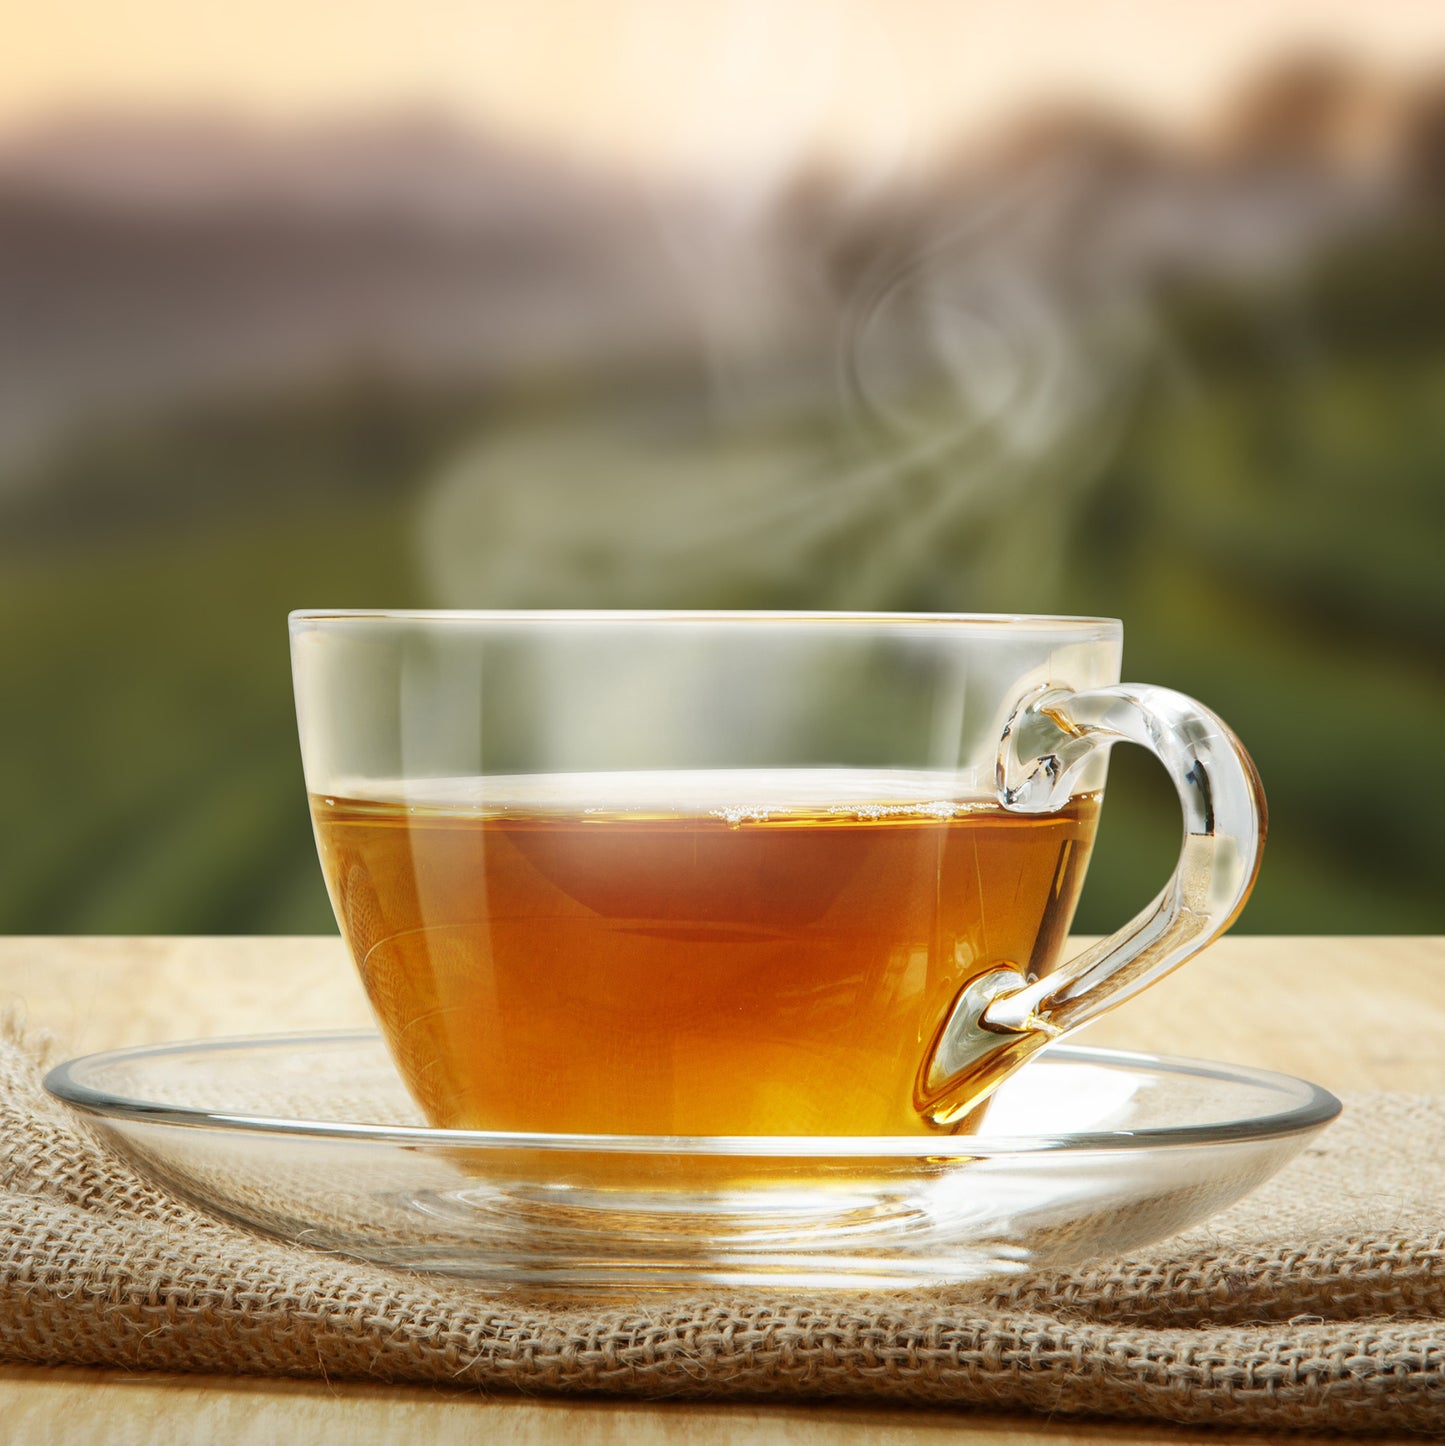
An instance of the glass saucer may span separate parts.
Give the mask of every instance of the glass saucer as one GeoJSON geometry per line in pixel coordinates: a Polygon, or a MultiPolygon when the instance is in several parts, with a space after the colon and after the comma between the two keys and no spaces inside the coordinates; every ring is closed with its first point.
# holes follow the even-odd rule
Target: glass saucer
{"type": "Polygon", "coordinates": [[[396,1267],[478,1277],[497,1284],[629,1291],[658,1286],[903,1287],[985,1279],[1131,1250],[1204,1219],[1270,1177],[1340,1110],[1332,1095],[1299,1079],[1238,1066],[1076,1047],[1052,1047],[1001,1088],[974,1134],[907,1137],[708,1137],[527,1135],[426,1128],[374,1033],[340,1033],[206,1041],[102,1053],[60,1064],[45,1079],[50,1092],[90,1117],[145,1174],[210,1210],[284,1239],[396,1267]]]}

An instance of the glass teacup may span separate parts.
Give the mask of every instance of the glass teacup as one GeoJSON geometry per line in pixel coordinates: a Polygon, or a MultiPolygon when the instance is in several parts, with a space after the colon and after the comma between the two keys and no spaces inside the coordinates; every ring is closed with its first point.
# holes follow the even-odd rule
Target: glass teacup
{"type": "Polygon", "coordinates": [[[1119,683],[1122,625],[1090,618],[750,613],[437,613],[295,612],[292,650],[303,759],[321,859],[337,917],[401,1075],[434,1126],[493,1130],[638,1135],[900,1135],[956,1132],[998,1084],[1044,1045],[1153,983],[1226,929],[1250,892],[1264,836],[1264,803],[1255,769],[1232,732],[1202,705],[1164,688],[1119,683]],[[1110,745],[1124,739],[1152,749],[1175,780],[1185,818],[1181,861],[1160,896],[1117,934],[1071,959],[1060,958],[1097,827],[1110,745]]]}

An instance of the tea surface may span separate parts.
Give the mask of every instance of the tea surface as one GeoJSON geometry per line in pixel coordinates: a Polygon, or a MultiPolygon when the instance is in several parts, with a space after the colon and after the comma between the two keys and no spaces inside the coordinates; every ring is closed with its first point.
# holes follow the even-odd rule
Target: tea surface
{"type": "Polygon", "coordinates": [[[971,977],[1004,960],[1041,974],[1051,969],[1073,913],[1097,824],[1098,798],[1084,795],[1047,818],[1009,814],[989,800],[930,793],[929,776],[806,771],[797,774],[609,775],[589,785],[579,778],[430,781],[390,798],[311,797],[320,853],[334,906],[373,1006],[409,1087],[435,1126],[508,1130],[659,1134],[927,1134],[913,1099],[920,1070],[959,990],[971,977]]]}

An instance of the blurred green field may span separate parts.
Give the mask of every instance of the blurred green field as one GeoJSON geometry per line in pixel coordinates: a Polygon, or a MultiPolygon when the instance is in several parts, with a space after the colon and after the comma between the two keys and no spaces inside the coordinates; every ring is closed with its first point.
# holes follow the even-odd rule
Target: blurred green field
{"type": "MultiPolygon", "coordinates": [[[[1271,799],[1271,830],[1262,879],[1241,926],[1253,932],[1334,933],[1439,932],[1445,925],[1440,886],[1445,779],[1437,742],[1445,706],[1445,591],[1440,580],[1445,524],[1445,324],[1396,298],[1435,279],[1431,247],[1388,265],[1351,260],[1319,276],[1301,308],[1326,342],[1301,356],[1275,348],[1259,307],[1225,297],[1181,300],[1172,325],[1190,369],[1187,386],[1150,385],[1101,471],[1029,505],[1051,508],[1058,567],[1029,569],[1031,517],[1003,515],[965,537],[941,528],[895,577],[870,575],[865,606],[1118,615],[1126,621],[1126,676],[1174,686],[1203,698],[1231,722],[1254,753],[1271,799]],[[1410,314],[1396,327],[1375,323],[1389,304],[1410,314]]],[[[470,439],[527,432],[563,449],[582,409],[567,389],[524,399],[420,397],[370,381],[351,389],[166,418],[94,438],[12,484],[0,522],[0,629],[6,699],[0,714],[0,930],[11,933],[315,932],[333,928],[313,853],[292,720],[285,615],[293,607],[429,606],[437,601],[420,559],[417,518],[439,467],[470,439]]],[[[1142,905],[1165,876],[1177,845],[1175,805],[1149,764],[1121,749],[1078,927],[1106,931],[1142,905]]],[[[786,597],[764,578],[731,582],[721,598],[700,578],[649,600],[653,605],[850,605],[835,549],[827,578],[793,575],[786,597]]],[[[627,495],[624,450],[569,483],[557,501],[574,533],[627,495]]],[[[555,603],[615,603],[604,570],[555,603]]],[[[791,428],[825,456],[831,419],[803,416],[791,428]]],[[[865,560],[876,515],[841,554],[865,560]]],[[[755,460],[766,440],[720,442],[755,460]]],[[[906,524],[907,489],[899,489],[895,522],[906,524]]]]}

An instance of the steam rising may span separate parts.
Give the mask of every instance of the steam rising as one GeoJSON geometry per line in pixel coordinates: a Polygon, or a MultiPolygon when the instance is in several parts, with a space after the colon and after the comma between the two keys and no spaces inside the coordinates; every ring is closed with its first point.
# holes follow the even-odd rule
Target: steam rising
{"type": "Polygon", "coordinates": [[[1070,501],[1106,461],[1153,340],[1144,295],[1058,248],[1089,192],[1075,167],[1046,166],[1000,198],[985,189],[936,214],[917,196],[874,198],[862,208],[786,196],[764,211],[727,209],[705,229],[700,249],[724,235],[727,254],[749,258],[746,269],[720,265],[697,310],[705,384],[677,401],[667,417],[615,407],[493,432],[448,466],[429,497],[421,529],[423,557],[441,602],[451,605],[566,605],[1046,606],[1068,529],[1070,501]]]}

